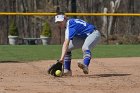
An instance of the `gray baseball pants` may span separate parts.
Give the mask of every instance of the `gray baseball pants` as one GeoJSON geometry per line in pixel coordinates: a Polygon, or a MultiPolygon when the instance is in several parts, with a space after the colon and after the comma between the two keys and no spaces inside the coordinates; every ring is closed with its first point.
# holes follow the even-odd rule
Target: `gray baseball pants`
{"type": "Polygon", "coordinates": [[[99,31],[97,30],[96,30],[93,32],[86,38],[85,39],[76,37],[74,38],[72,39],[74,40],[70,40],[70,45],[69,43],[68,51],[72,51],[74,49],[82,48],[83,52],[85,50],[90,50],[94,48],[100,40],[101,36],[99,31]]]}

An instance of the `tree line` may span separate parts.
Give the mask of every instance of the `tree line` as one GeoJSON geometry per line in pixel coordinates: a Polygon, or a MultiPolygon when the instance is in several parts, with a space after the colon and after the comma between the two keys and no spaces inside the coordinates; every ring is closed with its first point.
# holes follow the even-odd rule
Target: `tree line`
{"type": "MultiPolygon", "coordinates": [[[[115,41],[119,43],[123,43],[124,41],[132,43],[140,43],[139,39],[140,35],[140,18],[131,16],[129,17],[120,17],[115,17],[107,16],[109,17],[99,16],[77,16],[77,18],[80,18],[85,20],[95,25],[102,34],[103,35],[102,39],[102,43],[111,43],[115,41]]],[[[43,24],[47,21],[51,26],[52,30],[52,33],[51,44],[61,44],[63,41],[64,37],[64,33],[62,29],[57,28],[54,22],[54,16],[0,16],[0,44],[8,44],[8,37],[9,27],[12,20],[14,20],[18,29],[19,36],[20,38],[27,37],[40,37],[40,33],[43,28],[43,24]]],[[[57,8],[60,7],[60,11],[65,12],[70,12],[72,11],[71,6],[71,0],[1,0],[0,7],[0,12],[50,12],[56,12],[57,8]]],[[[138,0],[76,0],[76,2],[77,12],[92,13],[120,13],[138,13],[140,12],[139,7],[140,9],[140,1],[138,0]]]]}

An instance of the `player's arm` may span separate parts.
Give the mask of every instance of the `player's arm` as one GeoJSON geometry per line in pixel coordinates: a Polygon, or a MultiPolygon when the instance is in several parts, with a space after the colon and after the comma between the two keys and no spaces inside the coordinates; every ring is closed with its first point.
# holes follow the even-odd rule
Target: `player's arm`
{"type": "Polygon", "coordinates": [[[69,44],[70,40],[69,39],[65,39],[64,43],[63,44],[61,56],[60,60],[57,60],[57,63],[53,64],[48,70],[48,74],[50,74],[54,76],[58,76],[54,73],[58,70],[62,71],[63,67],[63,65],[64,57],[67,51],[69,44]]]}
{"type": "Polygon", "coordinates": [[[70,40],[69,39],[65,39],[65,40],[63,44],[62,51],[60,59],[61,62],[65,61],[64,60],[64,58],[68,48],[70,40]]]}
{"type": "Polygon", "coordinates": [[[69,28],[69,20],[66,26],[65,35],[65,40],[62,47],[62,51],[60,59],[61,62],[63,63],[65,55],[67,51],[69,45],[70,39],[70,37],[72,33],[69,32],[72,32],[70,28],[69,30],[70,26],[69,28]]]}

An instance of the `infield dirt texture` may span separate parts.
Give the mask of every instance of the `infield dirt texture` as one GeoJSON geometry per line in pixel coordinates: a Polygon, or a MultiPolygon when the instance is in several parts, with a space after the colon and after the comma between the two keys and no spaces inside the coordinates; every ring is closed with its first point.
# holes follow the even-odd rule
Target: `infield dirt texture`
{"type": "Polygon", "coordinates": [[[132,58],[100,58],[92,59],[89,69],[89,73],[88,75],[84,75],[82,71],[77,66],[77,60],[72,60],[72,67],[73,75],[71,76],[64,77],[58,78],[54,78],[54,77],[47,74],[47,70],[49,66],[53,64],[55,61],[53,60],[49,60],[43,61],[19,63],[20,62],[1,62],[0,65],[0,93],[140,93],[140,57],[134,57],[132,58]]]}

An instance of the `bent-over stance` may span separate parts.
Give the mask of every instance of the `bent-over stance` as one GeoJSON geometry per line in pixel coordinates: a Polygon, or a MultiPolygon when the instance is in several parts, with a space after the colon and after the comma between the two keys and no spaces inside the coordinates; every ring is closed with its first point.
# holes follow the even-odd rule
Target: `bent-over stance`
{"type": "Polygon", "coordinates": [[[94,25],[88,23],[80,19],[72,19],[74,18],[68,19],[64,14],[60,13],[55,16],[55,21],[61,29],[64,29],[65,27],[65,38],[62,49],[62,53],[60,58],[57,63],[51,66],[51,68],[49,68],[48,73],[52,75],[56,76],[55,73],[56,70],[64,70],[63,73],[63,75],[72,75],[71,64],[71,58],[72,54],[71,51],[75,49],[82,48],[83,54],[83,60],[82,62],[78,62],[78,67],[82,69],[84,73],[84,74],[88,74],[88,66],[89,66],[92,55],[91,53],[91,49],[95,47],[99,41],[100,39],[100,34],[99,32],[94,25]],[[62,69],[63,64],[64,64],[64,68],[62,69]]]}

